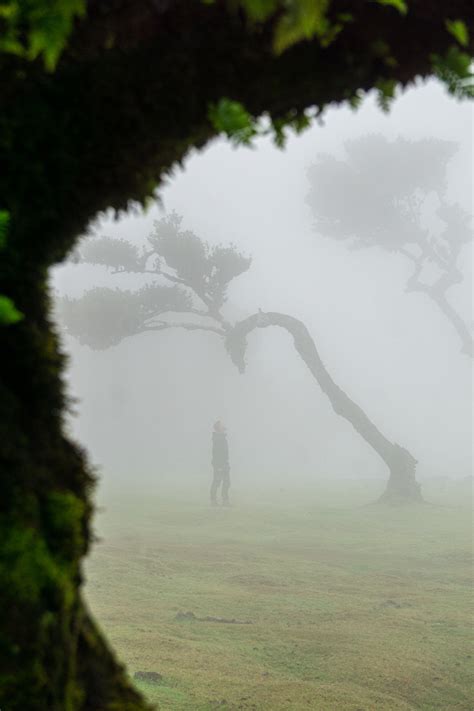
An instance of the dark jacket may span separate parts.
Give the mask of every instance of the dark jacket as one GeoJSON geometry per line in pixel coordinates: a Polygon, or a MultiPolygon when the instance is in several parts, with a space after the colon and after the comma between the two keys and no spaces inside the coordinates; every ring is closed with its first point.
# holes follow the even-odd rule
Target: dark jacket
{"type": "Polygon", "coordinates": [[[229,456],[227,438],[225,432],[217,432],[215,430],[212,434],[212,464],[214,468],[229,468],[229,456]]]}

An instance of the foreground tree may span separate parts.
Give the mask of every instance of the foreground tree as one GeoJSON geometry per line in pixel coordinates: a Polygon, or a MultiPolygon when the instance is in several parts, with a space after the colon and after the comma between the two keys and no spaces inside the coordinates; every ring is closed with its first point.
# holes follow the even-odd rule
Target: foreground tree
{"type": "Polygon", "coordinates": [[[139,274],[149,282],[135,292],[120,289],[96,288],[86,292],[80,299],[63,298],[59,303],[58,314],[68,333],[94,349],[104,349],[116,345],[126,338],[147,332],[176,328],[207,331],[221,337],[232,360],[242,373],[245,369],[245,356],[247,337],[254,329],[272,326],[283,328],[292,336],[296,350],[329,400],[335,412],[346,420],[387,465],[390,474],[387,487],[380,501],[393,504],[421,502],[421,492],[415,476],[416,460],[407,450],[386,438],[357,404],[333,381],[320,356],[310,332],[301,321],[287,314],[259,312],[235,324],[230,324],[221,313],[226,300],[229,283],[250,267],[250,260],[236,250],[234,245],[210,247],[193,233],[181,229],[181,218],[174,214],[155,223],[155,230],[148,238],[146,247],[141,250],[125,240],[108,238],[97,238],[84,241],[73,256],[74,261],[106,266],[116,274],[139,274]]]}
{"type": "Polygon", "coordinates": [[[457,145],[453,142],[432,139],[408,140],[400,138],[392,142],[379,135],[370,135],[345,143],[346,160],[339,160],[332,155],[321,154],[308,172],[311,187],[307,200],[313,212],[316,230],[324,236],[347,241],[357,248],[378,247],[391,253],[402,255],[412,264],[412,271],[407,281],[406,291],[423,293],[435,304],[457,333],[463,354],[474,356],[472,331],[448,300],[447,293],[453,286],[462,282],[463,276],[459,263],[461,252],[472,239],[471,216],[457,204],[450,204],[446,196],[447,182],[447,164],[457,151],[457,145]],[[427,214],[440,220],[444,227],[437,233],[426,225],[427,214]],[[344,195],[343,209],[340,202],[341,191],[344,195]]]}
{"type": "Polygon", "coordinates": [[[64,0],[45,3],[5,0],[0,15],[0,216],[11,218],[7,240],[0,231],[0,305],[2,369],[0,375],[0,469],[2,480],[0,519],[0,706],[11,711],[143,710],[147,706],[130,685],[85,608],[81,593],[81,562],[91,542],[92,480],[84,454],[63,434],[63,420],[66,403],[61,377],[63,362],[49,314],[47,267],[63,259],[94,217],[108,207],[124,211],[132,202],[147,202],[172,164],[181,160],[192,146],[200,147],[222,130],[244,141],[256,130],[249,116],[270,115],[278,141],[285,124],[300,130],[312,116],[332,102],[359,100],[361,93],[375,87],[385,96],[419,76],[439,75],[453,93],[464,93],[474,46],[474,21],[470,0],[434,3],[430,0],[359,0],[349,3],[344,0],[252,0],[203,2],[186,0],[64,0]]]}

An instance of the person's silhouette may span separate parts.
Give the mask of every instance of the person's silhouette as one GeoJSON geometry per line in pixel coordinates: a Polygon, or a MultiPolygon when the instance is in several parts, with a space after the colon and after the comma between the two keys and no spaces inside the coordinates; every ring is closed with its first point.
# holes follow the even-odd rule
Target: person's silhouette
{"type": "Polygon", "coordinates": [[[230,486],[230,476],[229,453],[225,426],[219,419],[214,425],[212,435],[212,455],[213,477],[210,494],[212,505],[217,505],[217,493],[221,485],[222,504],[227,507],[229,504],[228,494],[230,486]]]}

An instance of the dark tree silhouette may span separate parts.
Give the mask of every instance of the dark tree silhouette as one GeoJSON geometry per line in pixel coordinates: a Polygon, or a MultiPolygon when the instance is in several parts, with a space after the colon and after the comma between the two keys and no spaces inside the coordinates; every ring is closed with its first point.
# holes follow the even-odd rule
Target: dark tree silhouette
{"type": "Polygon", "coordinates": [[[87,292],[79,299],[62,298],[59,302],[59,316],[67,331],[81,342],[95,349],[103,349],[117,344],[125,338],[141,333],[172,328],[209,331],[223,338],[229,355],[242,373],[245,368],[245,355],[247,336],[254,328],[272,326],[284,328],[293,338],[296,350],[329,400],[335,412],[349,422],[357,432],[381,458],[388,467],[390,475],[382,501],[396,504],[421,501],[420,489],[415,476],[416,460],[406,449],[386,438],[357,404],[334,382],[320,357],[313,339],[302,322],[287,314],[259,312],[233,325],[226,321],[221,311],[226,301],[229,282],[250,268],[251,260],[238,252],[234,245],[211,247],[191,232],[181,230],[181,219],[174,214],[155,223],[155,229],[148,239],[148,245],[141,252],[125,240],[106,238],[97,238],[85,241],[74,256],[74,261],[105,265],[116,273],[130,272],[154,276],[157,281],[134,292],[107,288],[96,288],[87,292]]]}
{"type": "Polygon", "coordinates": [[[438,139],[408,140],[401,137],[392,142],[377,134],[345,142],[346,160],[340,160],[331,155],[321,154],[307,172],[311,186],[307,201],[312,210],[318,232],[333,239],[350,241],[355,247],[378,247],[390,252],[403,255],[412,265],[412,271],[407,281],[406,291],[423,293],[433,301],[454,328],[461,343],[462,352],[473,357],[473,337],[470,329],[448,300],[447,291],[464,280],[459,265],[460,252],[472,240],[471,217],[459,204],[450,204],[446,198],[447,164],[458,150],[457,143],[438,139]],[[442,224],[442,229],[436,232],[426,225],[427,212],[442,224]]]}

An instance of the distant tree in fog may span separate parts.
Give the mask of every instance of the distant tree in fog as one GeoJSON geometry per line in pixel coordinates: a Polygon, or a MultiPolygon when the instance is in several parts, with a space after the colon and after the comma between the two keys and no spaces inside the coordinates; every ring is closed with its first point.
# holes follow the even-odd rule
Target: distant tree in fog
{"type": "Polygon", "coordinates": [[[222,309],[226,302],[228,286],[233,279],[249,269],[252,260],[237,251],[236,246],[211,246],[191,232],[182,230],[180,217],[173,214],[156,222],[154,232],[149,236],[146,247],[141,250],[125,240],[102,237],[83,240],[71,261],[84,262],[106,266],[115,273],[141,275],[146,283],[134,292],[124,289],[94,288],[78,299],[62,298],[58,304],[58,315],[68,333],[95,349],[105,349],[118,344],[125,338],[146,332],[177,328],[208,331],[221,337],[232,360],[242,373],[245,368],[245,355],[248,336],[254,329],[275,326],[284,328],[293,338],[296,350],[327,397],[336,413],[346,419],[387,465],[390,475],[382,500],[393,503],[421,501],[420,489],[415,476],[416,460],[406,449],[386,438],[357,404],[334,382],[321,359],[313,339],[303,323],[290,315],[273,312],[259,312],[235,324],[230,324],[223,316],[222,309]]]}
{"type": "Polygon", "coordinates": [[[155,222],[155,229],[148,237],[146,247],[141,250],[126,240],[106,237],[101,237],[83,240],[72,256],[71,262],[104,265],[116,274],[139,274],[143,276],[144,286],[136,291],[98,287],[86,292],[80,300],[60,299],[58,313],[66,325],[68,332],[81,342],[95,349],[105,349],[121,342],[124,338],[140,333],[174,327],[222,332],[222,319],[220,312],[226,300],[229,283],[249,268],[251,260],[237,251],[234,245],[211,246],[192,233],[181,228],[182,218],[173,213],[155,222]],[[173,321],[173,314],[192,316],[194,321],[173,321]]]}
{"type": "Polygon", "coordinates": [[[411,140],[400,138],[391,142],[381,135],[370,135],[345,142],[346,158],[342,160],[328,154],[320,154],[308,172],[311,189],[306,199],[313,213],[317,231],[323,235],[338,240],[350,241],[354,247],[378,247],[404,256],[413,267],[406,285],[406,291],[423,293],[435,303],[457,332],[464,353],[473,356],[473,342],[471,330],[447,299],[448,289],[464,280],[459,265],[461,250],[472,240],[471,217],[459,204],[450,204],[446,196],[448,163],[458,150],[456,142],[435,139],[411,140]],[[435,219],[439,226],[437,231],[427,224],[427,218],[435,219]]]}

